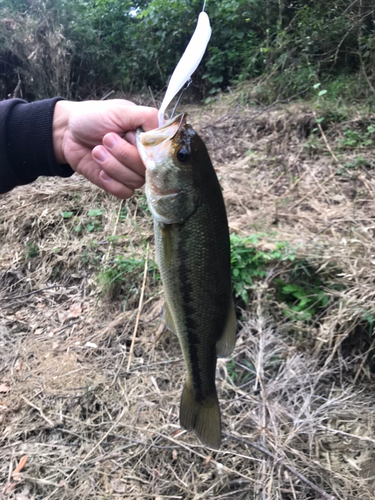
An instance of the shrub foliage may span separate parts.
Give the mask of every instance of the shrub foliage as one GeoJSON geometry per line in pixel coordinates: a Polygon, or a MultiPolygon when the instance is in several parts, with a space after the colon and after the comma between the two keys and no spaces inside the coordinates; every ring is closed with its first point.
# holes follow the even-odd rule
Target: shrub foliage
{"type": "MultiPolygon", "coordinates": [[[[73,98],[101,96],[110,89],[121,90],[130,93],[149,86],[154,90],[161,90],[166,84],[193,31],[203,2],[199,0],[0,0],[0,90],[2,98],[17,95],[32,99],[58,94],[73,98]]],[[[309,90],[317,81],[336,80],[336,92],[348,92],[348,86],[353,89],[352,96],[367,97],[375,94],[375,6],[373,0],[337,0],[330,2],[323,0],[208,0],[206,8],[212,22],[213,32],[208,51],[194,78],[195,89],[201,98],[225,88],[234,82],[263,76],[267,78],[273,97],[287,97],[309,90]]]]}

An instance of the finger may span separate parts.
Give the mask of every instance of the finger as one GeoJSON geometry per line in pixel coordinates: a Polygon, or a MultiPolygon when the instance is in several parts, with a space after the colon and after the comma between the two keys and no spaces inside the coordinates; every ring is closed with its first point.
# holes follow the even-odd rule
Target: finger
{"type": "Polygon", "coordinates": [[[87,160],[83,166],[81,165],[74,170],[81,175],[100,188],[112,194],[121,199],[126,199],[133,195],[134,191],[131,187],[123,184],[113,179],[104,172],[99,164],[91,158],[87,158],[87,160]]]}
{"type": "Polygon", "coordinates": [[[92,157],[104,172],[110,177],[120,183],[132,189],[140,188],[144,183],[144,177],[117,160],[104,146],[96,146],[92,152],[92,157]]]}
{"type": "Polygon", "coordinates": [[[103,139],[103,144],[106,148],[121,164],[126,166],[138,174],[144,177],[145,173],[145,168],[143,163],[140,157],[138,150],[136,146],[123,139],[115,133],[110,133],[105,135],[103,139]]]}
{"type": "Polygon", "coordinates": [[[127,186],[121,183],[107,175],[105,171],[100,171],[99,178],[101,182],[99,187],[102,187],[106,191],[112,194],[120,199],[128,199],[134,194],[134,190],[127,186]]]}

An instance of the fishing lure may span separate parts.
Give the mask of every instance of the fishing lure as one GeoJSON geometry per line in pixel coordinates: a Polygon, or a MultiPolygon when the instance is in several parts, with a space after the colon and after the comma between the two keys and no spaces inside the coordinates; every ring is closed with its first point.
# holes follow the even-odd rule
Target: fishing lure
{"type": "Polygon", "coordinates": [[[189,81],[202,59],[211,36],[211,28],[209,18],[206,12],[202,11],[199,15],[197,25],[193,35],[185,51],[175,69],[170,80],[168,87],[158,114],[159,127],[163,126],[165,122],[164,118],[164,114],[169,104],[185,83],[189,81]]]}

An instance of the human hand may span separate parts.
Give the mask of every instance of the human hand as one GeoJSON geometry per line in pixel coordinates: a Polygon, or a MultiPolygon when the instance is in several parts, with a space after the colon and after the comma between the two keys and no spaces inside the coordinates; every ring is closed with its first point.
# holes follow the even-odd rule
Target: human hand
{"type": "Polygon", "coordinates": [[[79,173],[96,185],[119,198],[126,199],[134,193],[134,189],[141,187],[144,183],[145,169],[135,144],[135,132],[138,127],[142,127],[144,131],[152,130],[158,126],[157,109],[136,105],[129,101],[117,99],[108,101],[86,101],[82,102],[58,101],[55,106],[53,121],[53,134],[54,150],[57,161],[61,164],[69,164],[73,170],[79,173]]]}

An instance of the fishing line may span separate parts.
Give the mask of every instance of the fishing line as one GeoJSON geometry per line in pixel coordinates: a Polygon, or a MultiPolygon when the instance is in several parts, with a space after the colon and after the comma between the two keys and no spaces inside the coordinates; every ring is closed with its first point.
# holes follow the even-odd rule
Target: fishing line
{"type": "Polygon", "coordinates": [[[192,82],[192,79],[190,78],[183,89],[182,89],[180,94],[173,109],[172,113],[170,117],[170,119],[172,119],[175,113],[177,107],[179,103],[184,92],[185,92],[192,82]]]}
{"type": "Polygon", "coordinates": [[[202,7],[202,12],[206,11],[205,10],[206,2],[206,0],[204,0],[203,9],[202,7]]]}
{"type": "Polygon", "coordinates": [[[184,112],[181,116],[181,117],[178,128],[176,132],[174,134],[170,139],[172,141],[179,132],[181,128],[183,120],[185,116],[185,114],[184,112]]]}

